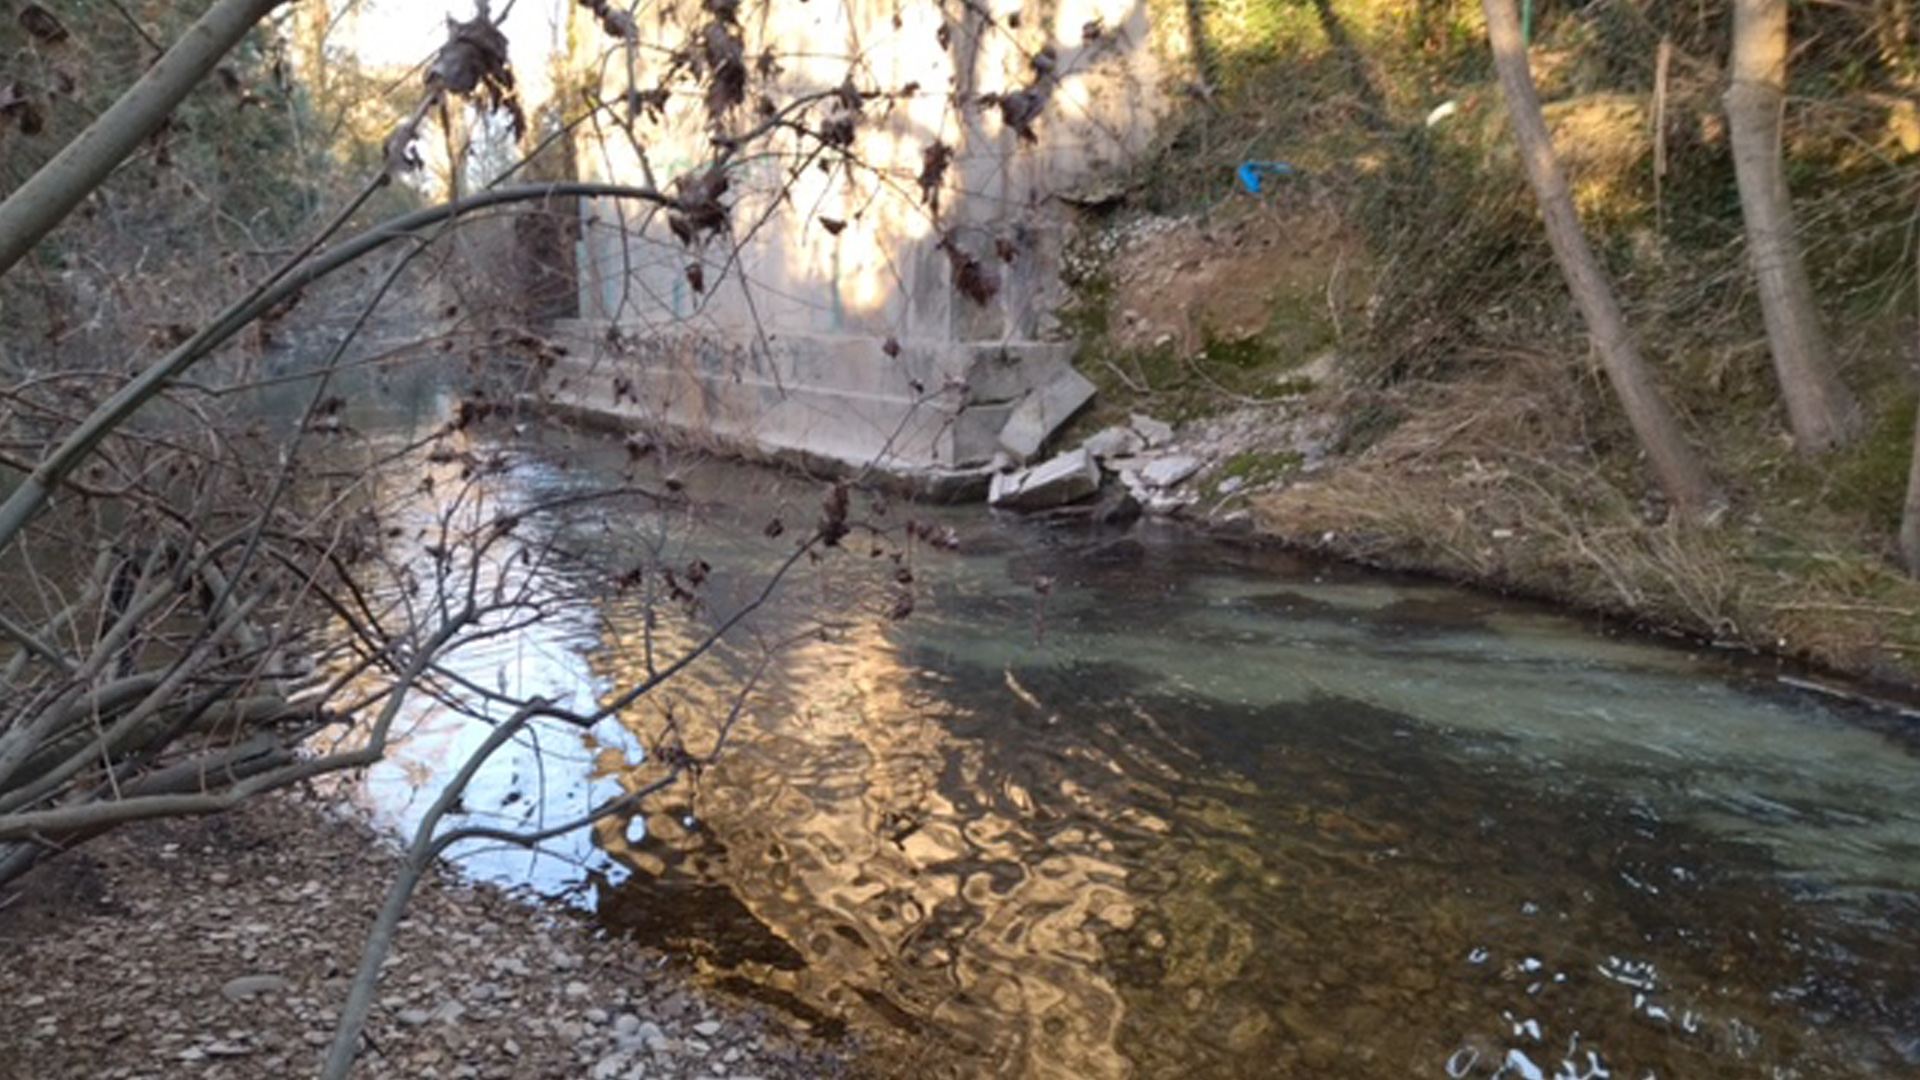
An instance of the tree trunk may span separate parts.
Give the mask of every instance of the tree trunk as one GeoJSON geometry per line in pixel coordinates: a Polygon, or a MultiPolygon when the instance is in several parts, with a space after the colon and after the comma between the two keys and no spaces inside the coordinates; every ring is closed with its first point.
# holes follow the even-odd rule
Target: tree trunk
{"type": "Polygon", "coordinates": [[[1920,578],[1920,410],[1916,411],[1913,450],[1910,460],[1909,473],[1898,538],[1902,564],[1908,576],[1920,578]]]}
{"type": "Polygon", "coordinates": [[[1796,236],[1781,155],[1782,116],[1788,46],[1787,0],[1735,0],[1730,82],[1724,100],[1750,259],[1774,365],[1797,449],[1806,455],[1848,443],[1860,430],[1859,408],[1836,373],[1796,236]]]}
{"type": "Polygon", "coordinates": [[[1663,490],[1684,517],[1697,522],[1708,520],[1718,509],[1720,498],[1696,450],[1689,443],[1633,340],[1611,287],[1584,236],[1565,177],[1555,156],[1530,70],[1514,0],[1483,0],[1495,63],[1526,172],[1540,206],[1548,238],[1612,386],[1663,490]]]}
{"type": "Polygon", "coordinates": [[[141,78],[79,135],[0,204],[0,274],[4,274],[110,174],[112,170],[165,120],[175,107],[256,24],[284,0],[218,0],[141,78]]]}
{"type": "MultiPolygon", "coordinates": [[[[1903,567],[1910,577],[1920,577],[1920,407],[1916,412],[1907,486],[1898,535],[1898,543],[1903,567]]],[[[1916,253],[1916,269],[1920,269],[1920,253],[1916,253]]],[[[1916,290],[1920,292],[1920,278],[1916,278],[1916,290]]]]}

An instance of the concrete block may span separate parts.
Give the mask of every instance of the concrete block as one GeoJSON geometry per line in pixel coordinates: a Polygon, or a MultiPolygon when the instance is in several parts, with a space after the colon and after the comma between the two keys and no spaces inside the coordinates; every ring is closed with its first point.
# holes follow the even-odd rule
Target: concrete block
{"type": "Polygon", "coordinates": [[[1150,460],[1140,471],[1141,480],[1150,488],[1163,489],[1174,487],[1190,477],[1200,469],[1202,462],[1197,458],[1184,455],[1173,455],[1150,460]]]}
{"type": "Polygon", "coordinates": [[[1015,402],[1036,386],[1051,380],[1068,359],[1069,353],[1060,345],[1011,343],[1003,346],[964,346],[965,366],[960,376],[966,384],[968,400],[981,403],[1015,402]]]}
{"type": "Polygon", "coordinates": [[[1083,445],[1094,456],[1104,462],[1117,458],[1124,458],[1137,453],[1144,448],[1144,440],[1137,432],[1127,427],[1114,426],[1106,428],[1087,439],[1083,445]]]}
{"type": "Polygon", "coordinates": [[[999,437],[1000,445],[1020,460],[1028,460],[1040,451],[1049,437],[1092,399],[1096,391],[1092,383],[1070,367],[1062,365],[1048,382],[1032,390],[1015,407],[999,437]]]}
{"type": "Polygon", "coordinates": [[[1167,444],[1172,440],[1174,433],[1172,426],[1164,422],[1143,414],[1135,413],[1130,416],[1130,427],[1145,440],[1146,446],[1155,447],[1167,444]]]}
{"type": "Polygon", "coordinates": [[[1098,491],[1100,484],[1100,469],[1093,456],[1081,447],[1058,456],[1036,467],[1016,473],[995,475],[989,490],[989,505],[1006,509],[1033,510],[1065,505],[1085,499],[1098,491]]]}
{"type": "Polygon", "coordinates": [[[1013,411],[1013,405],[1002,404],[998,405],[969,405],[955,416],[952,423],[951,466],[965,468],[990,462],[997,454],[1003,454],[999,444],[999,435],[1013,411]]]}

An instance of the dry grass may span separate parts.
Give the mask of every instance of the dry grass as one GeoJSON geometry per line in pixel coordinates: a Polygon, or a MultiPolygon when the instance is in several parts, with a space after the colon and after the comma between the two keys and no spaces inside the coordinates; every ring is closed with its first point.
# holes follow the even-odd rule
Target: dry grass
{"type": "MultiPolygon", "coordinates": [[[[1810,462],[1793,456],[1750,280],[1720,101],[1729,22],[1726,0],[1676,6],[1596,5],[1545,12],[1535,30],[1537,71],[1586,227],[1644,349],[1731,498],[1731,512],[1711,530],[1670,522],[1607,385],[1584,359],[1585,335],[1549,253],[1488,72],[1476,5],[1389,5],[1376,0],[1332,0],[1316,6],[1239,0],[1214,21],[1219,93],[1169,132],[1135,177],[1135,202],[1152,212],[1218,216],[1218,197],[1195,200],[1194,175],[1223,175],[1242,158],[1287,160],[1303,167],[1335,234],[1359,238],[1341,256],[1369,296],[1333,333],[1348,389],[1325,400],[1348,434],[1328,472],[1269,498],[1260,507],[1270,532],[1346,556],[1491,585],[1884,679],[1920,684],[1920,589],[1893,562],[1893,532],[1911,443],[1914,322],[1912,163],[1920,153],[1911,97],[1920,55],[1888,8],[1826,5],[1799,14],[1786,146],[1800,232],[1846,379],[1871,404],[1874,431],[1858,448],[1810,462]],[[1655,96],[1654,55],[1663,37],[1674,45],[1665,94],[1655,96]],[[1429,126],[1428,110],[1450,100],[1454,114],[1429,126]],[[1667,170],[1654,179],[1656,142],[1667,170]]],[[[1236,268],[1242,290],[1282,316],[1321,301],[1284,272],[1236,268]]]]}
{"type": "Polygon", "coordinates": [[[1909,683],[1920,680],[1920,585],[1900,574],[1889,558],[1883,531],[1866,527],[1859,512],[1809,499],[1771,503],[1741,498],[1729,518],[1712,528],[1691,527],[1665,515],[1663,503],[1644,478],[1627,439],[1613,427],[1603,389],[1567,361],[1543,354],[1514,353],[1467,378],[1399,387],[1391,392],[1410,419],[1318,481],[1267,496],[1257,507],[1264,530],[1291,541],[1393,568],[1427,572],[1623,617],[1651,628],[1736,644],[1875,679],[1909,683]]]}

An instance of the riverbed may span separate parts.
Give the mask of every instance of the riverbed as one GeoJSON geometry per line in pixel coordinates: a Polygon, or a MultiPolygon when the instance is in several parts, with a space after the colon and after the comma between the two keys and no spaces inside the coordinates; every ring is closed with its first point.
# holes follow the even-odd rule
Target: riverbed
{"type": "MultiPolygon", "coordinates": [[[[892,1072],[1019,1078],[1418,1076],[1831,1077],[1920,1075],[1920,952],[1910,931],[1920,890],[1920,763],[1904,720],[1782,686],[1769,668],[1522,604],[1206,540],[1173,526],[1058,531],[972,509],[934,510],[855,492],[845,540],[793,564],[766,604],[670,680],[588,734],[552,727],[496,756],[467,794],[467,819],[532,827],[645,783],[679,752],[718,758],[634,817],[612,819],[534,854],[498,846],[461,852],[467,871],[591,911],[603,926],[690,956],[711,982],[782,1009],[819,1032],[861,1031],[892,1072]]],[[[393,530],[394,562],[427,560],[428,523],[508,512],[541,570],[515,578],[542,616],[457,653],[450,663],[477,687],[587,706],[661,671],[757,598],[821,517],[829,488],[808,478],[579,434],[472,434],[481,476],[454,460],[412,503],[422,528],[393,530]],[[613,485],[647,494],[585,499],[613,485]]],[[[441,706],[419,706],[402,749],[354,792],[379,821],[406,830],[487,727],[441,706]]]]}

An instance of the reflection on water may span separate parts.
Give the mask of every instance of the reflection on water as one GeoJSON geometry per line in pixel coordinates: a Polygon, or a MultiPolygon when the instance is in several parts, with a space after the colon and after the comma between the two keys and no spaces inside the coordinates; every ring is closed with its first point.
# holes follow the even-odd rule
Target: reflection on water
{"type": "MultiPolygon", "coordinates": [[[[556,732],[471,809],[489,814],[541,793],[523,777],[544,767],[549,798],[573,800],[646,780],[657,748],[677,738],[702,753],[737,707],[724,761],[632,821],[605,822],[586,853],[604,923],[688,951],[718,980],[828,1027],[849,1024],[880,1037],[896,1071],[1017,1077],[1829,1077],[1920,1075],[1920,952],[1910,931],[1920,882],[1920,771],[1907,747],[1866,725],[1702,656],[1594,632],[1568,619],[1433,587],[1352,575],[1149,530],[1123,537],[1046,534],[955,512],[960,554],[857,544],[799,572],[772,611],[587,741],[556,732]],[[910,577],[915,614],[897,623],[887,614],[910,577]]],[[[685,478],[726,505],[586,512],[547,525],[568,566],[557,620],[489,645],[476,670],[510,655],[589,694],[633,683],[681,652],[751,593],[817,511],[818,490],[800,481],[704,466],[685,478]],[[695,610],[667,600],[659,573],[622,576],[627,566],[684,567],[708,563],[695,610]]],[[[501,477],[522,499],[620,468],[580,451],[549,450],[501,477]]],[[[431,771],[462,728],[452,721],[394,768],[431,771]]]]}

